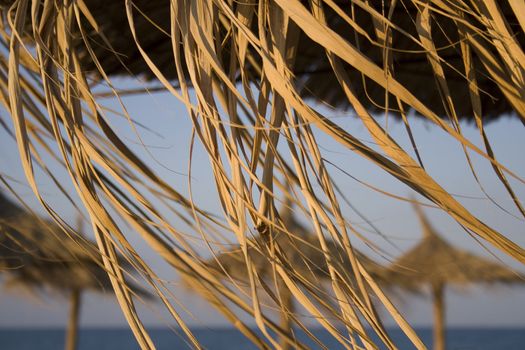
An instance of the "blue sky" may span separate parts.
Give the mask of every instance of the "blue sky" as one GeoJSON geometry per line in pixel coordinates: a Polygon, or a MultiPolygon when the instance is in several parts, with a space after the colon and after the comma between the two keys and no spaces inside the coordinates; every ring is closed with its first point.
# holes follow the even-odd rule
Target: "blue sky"
{"type": "MultiPolygon", "coordinates": [[[[165,92],[152,95],[127,97],[125,102],[132,117],[151,128],[155,133],[138,128],[141,138],[148,147],[146,152],[128,122],[120,118],[108,115],[116,131],[151,167],[180,192],[188,194],[188,150],[191,126],[183,106],[165,92]]],[[[445,134],[419,118],[410,118],[414,134],[428,172],[450,192],[455,194],[467,208],[520,245],[525,247],[525,239],[523,219],[516,219],[497,208],[483,195],[468,168],[461,148],[445,134]]],[[[364,222],[347,206],[343,206],[345,214],[373,240],[395,256],[416,243],[420,236],[419,225],[410,206],[371,190],[335,169],[331,169],[334,178],[354,205],[399,247],[399,251],[394,250],[375,233],[369,231],[364,222]]],[[[477,287],[464,291],[448,290],[448,324],[466,326],[514,326],[525,327],[525,287],[477,287]]],[[[58,298],[27,299],[15,291],[0,289],[0,327],[38,327],[61,326],[65,324],[67,313],[66,300],[58,298]]],[[[322,133],[317,133],[326,157],[355,177],[397,195],[410,196],[410,190],[372,164],[338,145],[322,133]]],[[[523,125],[517,118],[506,117],[488,125],[487,130],[499,160],[520,176],[525,177],[523,125]]],[[[186,317],[190,324],[209,326],[224,324],[220,317],[190,291],[179,284],[177,275],[151,251],[139,237],[130,232],[128,237],[137,246],[149,263],[167,279],[180,302],[190,308],[196,318],[186,317]]],[[[220,214],[209,162],[201,147],[197,146],[194,152],[192,179],[193,195],[198,204],[220,214]]],[[[86,326],[124,326],[124,319],[112,298],[88,293],[84,301],[81,323],[86,326]]],[[[483,256],[490,255],[461,229],[454,221],[440,211],[429,209],[427,213],[434,224],[448,241],[483,256]]],[[[487,162],[474,154],[473,161],[486,191],[502,205],[515,214],[515,209],[487,162]]],[[[0,135],[0,170],[5,175],[24,181],[14,142],[2,131],[0,135]]],[[[429,299],[424,297],[395,300],[415,325],[429,325],[432,319],[429,299]]],[[[40,176],[40,184],[47,199],[73,223],[75,219],[75,213],[49,181],[40,176]]],[[[330,111],[324,108],[338,123],[365,142],[371,142],[371,138],[361,124],[350,113],[330,111]]],[[[157,303],[140,307],[145,324],[156,326],[170,324],[169,317],[157,303]]],[[[389,130],[402,146],[409,147],[403,124],[392,119],[388,123],[389,130]]],[[[475,144],[480,144],[476,128],[466,124],[463,131],[475,144]]],[[[29,188],[14,184],[21,195],[30,203],[36,204],[29,188]]],[[[525,271],[520,264],[494,251],[503,262],[520,271],[525,271]]],[[[525,187],[513,181],[518,197],[525,198],[525,187]]],[[[67,177],[62,176],[65,186],[72,189],[67,177]]],[[[357,246],[369,253],[361,242],[353,240],[357,246]]],[[[108,101],[107,106],[117,108],[115,101],[108,101]]],[[[8,115],[2,111],[2,119],[9,120],[8,115]]],[[[377,255],[371,256],[383,263],[377,255]]]]}

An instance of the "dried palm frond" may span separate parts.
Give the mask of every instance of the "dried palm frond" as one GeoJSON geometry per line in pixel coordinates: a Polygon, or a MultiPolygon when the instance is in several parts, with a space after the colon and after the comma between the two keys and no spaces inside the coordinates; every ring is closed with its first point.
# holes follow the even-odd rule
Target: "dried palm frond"
{"type": "MultiPolygon", "coordinates": [[[[525,218],[525,212],[517,191],[525,180],[496,159],[484,125],[506,111],[525,121],[524,7],[517,1],[451,1],[447,0],[371,1],[228,0],[116,1],[109,3],[92,0],[19,0],[2,2],[0,81],[0,101],[9,113],[11,124],[1,123],[16,139],[27,182],[54,220],[63,225],[60,213],[54,213],[40,194],[34,167],[39,164],[52,179],[57,170],[47,168],[41,155],[47,153],[61,162],[89,214],[97,239],[98,249],[128,323],[142,348],[155,348],[123,286],[117,254],[119,248],[149,276],[166,307],[196,347],[200,346],[163,292],[162,285],[116,223],[117,217],[131,226],[163,258],[179,272],[206,290],[215,306],[262,348],[278,345],[270,331],[276,327],[260,310],[254,264],[247,252],[249,226],[256,226],[259,235],[273,237],[276,231],[293,232],[279,227],[275,208],[277,180],[282,175],[298,188],[325,260],[336,307],[330,310],[332,318],[322,316],[315,303],[322,297],[315,289],[304,288],[269,240],[264,241],[264,255],[297,300],[331,335],[347,348],[354,347],[360,337],[368,350],[374,348],[362,319],[380,336],[380,343],[395,349],[374,311],[368,291],[380,300],[418,349],[425,347],[356,257],[350,238],[358,230],[343,216],[337,191],[318,138],[320,133],[340,144],[348,153],[356,153],[436,204],[467,230],[518,261],[525,262],[525,249],[469,211],[424,168],[410,124],[410,109],[459,143],[475,176],[470,153],[490,163],[517,210],[525,218]],[[144,75],[183,102],[193,128],[187,132],[207,150],[226,224],[203,210],[157,174],[128,147],[122,136],[111,126],[95,90],[103,85],[121,102],[112,78],[123,75],[144,75]],[[179,217],[199,231],[206,244],[226,225],[243,251],[252,298],[247,304],[207,268],[182,231],[159,212],[156,198],[164,200],[179,217]],[[312,100],[348,109],[369,134],[375,145],[364,142],[312,100]],[[412,148],[402,147],[372,113],[379,110],[403,119],[412,148]],[[256,338],[244,323],[236,321],[223,298],[249,313],[264,335],[256,338]],[[483,146],[464,136],[459,120],[464,117],[477,123],[483,146]],[[330,257],[327,237],[334,242],[343,256],[330,257]],[[346,260],[352,262],[351,276],[340,271],[346,260]],[[346,326],[342,333],[338,321],[346,326]]],[[[132,121],[123,106],[123,115],[132,121]]]]}

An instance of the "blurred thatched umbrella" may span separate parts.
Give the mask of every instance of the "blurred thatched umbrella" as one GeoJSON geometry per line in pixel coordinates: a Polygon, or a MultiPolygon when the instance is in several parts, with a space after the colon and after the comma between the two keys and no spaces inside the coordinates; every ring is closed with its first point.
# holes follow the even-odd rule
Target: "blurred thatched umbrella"
{"type": "MultiPolygon", "coordinates": [[[[173,59],[172,42],[169,35],[173,20],[170,16],[170,0],[133,0],[131,8],[135,33],[134,37],[126,12],[126,0],[118,0],[110,2],[99,0],[85,0],[86,9],[96,21],[99,31],[95,30],[87,17],[81,16],[86,45],[78,32],[75,36],[76,47],[83,70],[97,75],[100,66],[108,76],[140,76],[150,79],[156,78],[134,41],[136,41],[166,79],[176,80],[178,76],[173,59]]],[[[380,67],[390,65],[389,70],[399,82],[437,114],[446,115],[446,108],[438,84],[429,84],[435,77],[432,59],[417,40],[422,34],[420,25],[415,19],[422,13],[421,5],[411,1],[394,5],[388,15],[391,36],[390,40],[380,37],[385,27],[373,16],[381,13],[386,17],[384,1],[375,0],[367,2],[366,6],[352,5],[354,28],[350,26],[346,19],[329,6],[323,8],[329,28],[359,50],[363,60],[367,60],[380,67]],[[387,40],[389,47],[386,53],[383,40],[387,40]]],[[[304,96],[338,107],[347,108],[349,103],[326,54],[326,49],[317,43],[304,32],[300,32],[296,58],[292,68],[297,90],[304,96]]],[[[472,76],[466,77],[464,55],[460,47],[461,38],[455,18],[443,12],[432,11],[432,20],[436,29],[431,32],[433,44],[438,50],[444,75],[447,79],[448,89],[458,115],[466,119],[473,119],[472,105],[464,102],[470,100],[469,84],[472,80],[472,76]]],[[[485,118],[493,119],[511,111],[512,107],[502,91],[503,87],[495,83],[488,65],[484,49],[473,44],[472,65],[476,71],[476,78],[479,90],[486,98],[480,99],[485,118]]],[[[344,63],[343,68],[350,78],[357,96],[364,105],[373,110],[383,110],[386,104],[385,96],[389,96],[388,104],[393,111],[398,108],[396,99],[386,90],[354,67],[344,63]]],[[[231,46],[235,37],[225,22],[220,22],[214,34],[216,43],[221,43],[219,59],[224,67],[228,67],[231,57],[231,46]]],[[[257,33],[257,16],[246,15],[250,10],[257,11],[258,0],[242,2],[229,2],[232,13],[241,13],[251,20],[250,29],[257,33]]],[[[260,80],[262,61],[259,53],[249,45],[247,59],[243,63],[256,83],[260,80]]],[[[472,36],[476,29],[483,29],[483,25],[475,20],[475,13],[465,5],[465,9],[455,8],[458,17],[468,22],[471,27],[459,28],[472,36]]],[[[517,42],[524,46],[525,38],[517,21],[508,21],[509,26],[514,31],[517,42]]],[[[512,18],[512,10],[507,3],[501,3],[502,13],[512,18]]],[[[0,3],[6,10],[15,0],[5,0],[0,3]]],[[[346,7],[347,2],[334,1],[339,6],[346,7]]],[[[184,72],[187,77],[187,67],[182,56],[184,72]]],[[[308,1],[302,0],[302,6],[309,7],[308,1]]],[[[27,24],[29,33],[30,19],[28,15],[27,24]]]]}
{"type": "Polygon", "coordinates": [[[434,318],[434,350],[445,350],[445,313],[444,294],[446,285],[468,286],[475,283],[493,284],[498,283],[525,283],[525,276],[518,273],[498,263],[493,262],[452,246],[441,237],[432,226],[419,205],[414,205],[423,230],[424,236],[420,243],[398,258],[387,271],[384,277],[388,279],[392,277],[392,282],[412,291],[430,286],[433,298],[434,318]]]}
{"type": "MultiPolygon", "coordinates": [[[[103,267],[101,257],[95,245],[88,241],[65,234],[61,228],[53,222],[34,216],[11,201],[0,191],[0,271],[6,276],[6,284],[10,287],[26,289],[30,291],[39,290],[65,295],[69,294],[70,302],[70,312],[66,337],[66,349],[71,350],[76,348],[81,297],[81,290],[91,290],[99,292],[112,292],[112,287],[107,273],[103,267]]],[[[134,292],[145,296],[149,295],[138,287],[128,283],[134,292]]],[[[123,263],[125,269],[131,267],[123,263]]]]}
{"type": "MultiPolygon", "coordinates": [[[[329,274],[327,263],[317,236],[311,233],[295,218],[291,209],[291,202],[286,201],[280,214],[284,226],[292,235],[276,233],[273,243],[278,246],[284,254],[285,263],[289,265],[295,272],[295,276],[299,276],[305,280],[317,285],[321,282],[331,280],[329,274]]],[[[212,270],[236,282],[247,283],[248,279],[248,273],[243,252],[239,247],[224,252],[207,261],[206,265],[212,270]]],[[[270,257],[256,247],[266,246],[260,242],[255,242],[247,248],[250,258],[259,277],[268,281],[274,280],[275,275],[270,257]]],[[[292,293],[278,276],[276,284],[283,309],[280,315],[281,328],[289,333],[292,327],[292,320],[289,315],[294,313],[294,306],[292,293]]],[[[356,250],[356,257],[368,272],[380,282],[384,282],[383,276],[385,268],[356,250]]],[[[327,241],[327,249],[335,264],[343,260],[342,268],[337,271],[351,273],[351,263],[334,241],[327,241]]],[[[283,338],[280,344],[283,350],[289,349],[291,345],[283,338]]],[[[262,240],[258,236],[254,241],[262,240]]]]}

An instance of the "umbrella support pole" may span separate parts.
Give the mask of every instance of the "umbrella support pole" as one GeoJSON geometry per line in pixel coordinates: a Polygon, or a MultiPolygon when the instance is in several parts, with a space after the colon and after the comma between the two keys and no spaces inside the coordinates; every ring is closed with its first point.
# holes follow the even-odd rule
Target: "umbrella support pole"
{"type": "Polygon", "coordinates": [[[70,310],[65,345],[65,350],[75,350],[77,346],[77,342],[78,326],[80,309],[81,293],[79,290],[72,290],[70,297],[70,310]]]}
{"type": "MultiPolygon", "coordinates": [[[[293,300],[291,292],[284,286],[281,290],[281,298],[283,310],[281,310],[280,315],[280,327],[292,337],[292,319],[289,314],[294,312],[293,300]]],[[[281,350],[291,350],[291,344],[284,338],[280,339],[281,350]]]]}
{"type": "Polygon", "coordinates": [[[434,350],[445,350],[445,345],[446,341],[445,336],[445,318],[444,295],[444,285],[441,283],[432,285],[434,320],[434,332],[433,336],[434,344],[434,350]]]}

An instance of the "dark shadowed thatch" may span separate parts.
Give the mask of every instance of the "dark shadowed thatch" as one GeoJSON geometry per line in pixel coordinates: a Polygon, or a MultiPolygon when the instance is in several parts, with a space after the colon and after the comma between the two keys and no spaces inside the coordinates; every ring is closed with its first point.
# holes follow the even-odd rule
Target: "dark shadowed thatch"
{"type": "Polygon", "coordinates": [[[518,273],[498,263],[493,262],[452,246],[441,237],[432,226],[420,206],[416,204],[415,209],[420,220],[424,235],[421,242],[404,254],[394,262],[385,277],[401,287],[412,291],[418,289],[430,287],[433,295],[435,324],[434,333],[434,350],[445,350],[445,330],[444,293],[446,285],[450,284],[458,286],[468,286],[475,283],[493,284],[498,283],[525,283],[525,276],[518,273]]]}
{"type": "MultiPolygon", "coordinates": [[[[13,203],[0,190],[0,271],[5,277],[7,286],[11,288],[21,288],[29,291],[40,290],[69,296],[71,303],[70,317],[66,342],[66,349],[74,349],[76,345],[76,338],[79,316],[81,291],[86,290],[111,293],[113,289],[106,271],[103,267],[100,254],[95,245],[76,236],[69,236],[53,222],[35,216],[13,203]]],[[[131,284],[132,291],[148,298],[148,293],[131,284]]],[[[122,264],[129,269],[130,265],[122,264]]]]}
{"type": "MultiPolygon", "coordinates": [[[[434,70],[425,49],[417,41],[421,39],[416,19],[421,10],[411,2],[397,2],[393,8],[384,8],[385,2],[377,0],[367,2],[368,9],[360,5],[349,2],[335,0],[336,4],[355,22],[355,31],[343,17],[325,4],[324,9],[329,27],[357,49],[366,58],[381,68],[388,62],[390,74],[428,107],[440,115],[447,115],[438,86],[434,82],[434,70]],[[373,20],[373,14],[389,16],[391,37],[388,53],[383,49],[385,45],[379,34],[384,28],[373,20]]],[[[83,30],[87,33],[88,43],[104,71],[110,76],[127,76],[136,75],[151,79],[155,77],[136,45],[126,13],[125,1],[83,0],[105,37],[96,32],[87,19],[83,19],[83,30]]],[[[463,39],[458,34],[459,20],[468,23],[462,29],[473,38],[479,34],[475,30],[486,30],[476,11],[483,11],[483,8],[462,8],[458,7],[450,14],[432,10],[432,39],[437,50],[456,112],[462,118],[471,119],[473,115],[469,92],[469,84],[474,76],[467,79],[460,44],[463,39]]],[[[338,107],[347,108],[349,103],[337,80],[324,49],[302,31],[295,61],[290,68],[294,75],[296,88],[302,95],[338,107]]],[[[165,77],[173,81],[177,78],[170,35],[170,0],[134,0],[132,8],[137,41],[165,77]]],[[[481,103],[485,119],[493,119],[513,109],[491,75],[487,65],[487,58],[481,59],[482,54],[492,54],[492,48],[480,39],[473,47],[483,51],[472,50],[472,65],[479,89],[482,94],[481,103]]],[[[344,67],[349,76],[359,100],[371,110],[383,110],[385,105],[385,89],[346,63],[344,67]]],[[[217,22],[215,43],[222,46],[216,50],[223,55],[218,58],[225,72],[230,65],[232,31],[217,22]]],[[[98,67],[78,33],[76,47],[83,69],[98,76],[98,67]]],[[[259,85],[261,77],[261,57],[253,50],[244,64],[248,67],[251,81],[259,85]]],[[[501,4],[501,11],[509,20],[511,33],[515,31],[515,39],[523,48],[525,39],[517,21],[512,21],[513,15],[506,2],[501,4]]],[[[232,13],[246,12],[246,6],[257,12],[258,1],[230,2],[232,13]]],[[[255,15],[250,26],[252,32],[257,33],[258,23],[255,15]]],[[[389,108],[395,111],[398,107],[396,99],[392,97],[389,101],[389,108]]],[[[14,0],[5,0],[1,3],[6,11],[14,0]]],[[[304,7],[309,7],[308,1],[301,1],[304,7]]],[[[241,74],[236,74],[238,82],[241,74]]]]}

